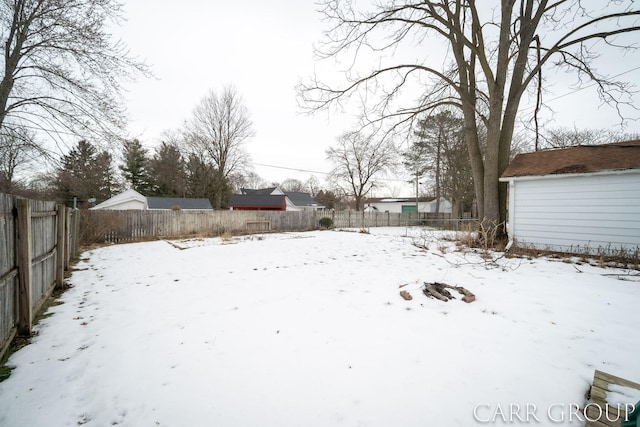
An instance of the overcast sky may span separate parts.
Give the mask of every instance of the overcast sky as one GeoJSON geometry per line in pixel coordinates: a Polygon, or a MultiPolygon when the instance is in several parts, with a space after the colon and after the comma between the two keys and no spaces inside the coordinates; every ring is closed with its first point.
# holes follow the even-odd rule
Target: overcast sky
{"type": "MultiPolygon", "coordinates": [[[[157,146],[162,130],[179,128],[190,115],[195,105],[211,89],[219,91],[226,85],[232,84],[242,96],[253,120],[256,135],[247,145],[257,173],[269,182],[293,178],[305,180],[313,173],[322,182],[325,175],[305,171],[327,172],[330,166],[325,159],[325,150],[339,134],[351,128],[356,118],[346,113],[320,113],[312,117],[302,114],[297,102],[295,88],[299,80],[309,77],[324,67],[340,68],[331,62],[320,64],[314,60],[313,44],[322,39],[322,31],[328,27],[312,0],[245,0],[241,2],[196,0],[125,0],[124,14],[127,20],[121,29],[121,37],[133,54],[145,59],[155,73],[156,79],[141,79],[129,86],[128,103],[131,121],[130,131],[148,147],[157,146]]],[[[555,110],[554,120],[558,127],[599,128],[618,126],[619,120],[612,109],[600,106],[592,89],[574,93],[570,86],[576,79],[558,74],[547,86],[546,102],[555,110]]],[[[624,75],[625,81],[640,82],[640,61],[637,54],[623,57],[618,54],[604,57],[603,67],[624,75]]],[[[640,132],[638,122],[631,124],[627,131],[640,132]]],[[[400,183],[388,182],[393,186],[400,183]]]]}

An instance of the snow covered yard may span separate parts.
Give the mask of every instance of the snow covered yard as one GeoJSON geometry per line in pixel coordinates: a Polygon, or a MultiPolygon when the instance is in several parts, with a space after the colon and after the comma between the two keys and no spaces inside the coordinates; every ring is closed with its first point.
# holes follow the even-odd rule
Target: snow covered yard
{"type": "Polygon", "coordinates": [[[525,424],[552,425],[584,425],[569,409],[582,404],[596,368],[640,383],[638,326],[640,322],[640,283],[637,272],[543,259],[502,258],[494,265],[486,263],[479,254],[454,250],[454,243],[439,240],[440,232],[427,233],[428,250],[419,249],[405,233],[419,235],[420,229],[381,228],[364,233],[328,231],[240,237],[230,242],[219,239],[138,243],[100,248],[86,252],[69,282],[74,286],[62,296],[62,304],[49,309],[53,315],[40,322],[33,342],[13,355],[8,363],[16,367],[8,380],[0,383],[0,426],[22,427],[93,426],[449,426],[525,424]],[[477,295],[474,303],[429,299],[420,292],[424,281],[463,286],[477,295]],[[398,295],[401,288],[410,292],[414,299],[406,302],[398,295]]]}

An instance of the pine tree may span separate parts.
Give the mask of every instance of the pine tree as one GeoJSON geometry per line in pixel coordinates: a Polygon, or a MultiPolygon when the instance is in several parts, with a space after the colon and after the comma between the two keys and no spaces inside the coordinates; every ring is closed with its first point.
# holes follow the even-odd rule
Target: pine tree
{"type": "Polygon", "coordinates": [[[149,163],[149,168],[151,180],[151,186],[150,195],[166,197],[184,197],[186,192],[185,183],[185,163],[178,147],[174,144],[162,142],[161,146],[157,149],[155,154],[149,163]]]}
{"type": "Polygon", "coordinates": [[[149,164],[148,151],[142,145],[139,140],[135,139],[134,140],[125,142],[123,152],[124,164],[119,167],[125,180],[131,188],[145,195],[151,190],[151,180],[149,172],[149,164]]]}
{"type": "Polygon", "coordinates": [[[68,205],[72,205],[75,199],[80,206],[88,206],[88,200],[94,197],[98,203],[111,197],[118,188],[114,175],[112,157],[107,151],[100,152],[89,142],[83,140],[78,142],[77,146],[61,159],[62,166],[57,170],[55,186],[61,198],[65,200],[68,205]]]}
{"type": "Polygon", "coordinates": [[[473,185],[470,162],[464,141],[464,120],[449,111],[445,110],[418,121],[418,130],[414,133],[418,138],[405,155],[405,165],[410,172],[419,176],[429,174],[433,179],[433,193],[436,198],[436,211],[439,211],[439,201],[441,196],[450,199],[454,207],[454,213],[458,214],[460,209],[470,209],[473,196],[473,185]]]}

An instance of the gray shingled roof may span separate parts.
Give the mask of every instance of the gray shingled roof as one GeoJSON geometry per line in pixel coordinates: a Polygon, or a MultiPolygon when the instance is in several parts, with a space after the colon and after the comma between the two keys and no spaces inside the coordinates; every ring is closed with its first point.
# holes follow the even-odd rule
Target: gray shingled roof
{"type": "Polygon", "coordinates": [[[258,194],[261,195],[271,195],[272,192],[276,190],[277,187],[268,187],[270,188],[257,189],[253,189],[241,188],[241,193],[244,195],[258,194]]]}
{"type": "Polygon", "coordinates": [[[285,192],[286,196],[290,199],[293,204],[298,207],[309,206],[321,207],[322,205],[317,202],[317,201],[313,199],[309,193],[299,192],[285,192]]]}
{"type": "Polygon", "coordinates": [[[255,193],[251,194],[233,194],[229,202],[230,207],[284,207],[284,201],[285,195],[258,194],[255,193]]]}
{"type": "Polygon", "coordinates": [[[205,198],[184,198],[162,197],[147,197],[148,209],[173,209],[174,207],[178,207],[184,210],[213,209],[209,200],[205,198]]]}

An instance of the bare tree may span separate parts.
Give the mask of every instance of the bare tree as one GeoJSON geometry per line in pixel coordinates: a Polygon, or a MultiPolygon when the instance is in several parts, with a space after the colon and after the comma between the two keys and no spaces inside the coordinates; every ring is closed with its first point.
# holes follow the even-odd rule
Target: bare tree
{"type": "Polygon", "coordinates": [[[345,102],[352,97],[376,101],[365,108],[371,122],[394,120],[394,126],[410,123],[423,112],[444,106],[455,106],[464,113],[465,141],[471,162],[479,214],[488,223],[498,224],[506,219],[506,187],[497,180],[508,164],[516,119],[522,97],[535,82],[541,85],[542,71],[548,67],[558,67],[577,74],[582,83],[595,82],[602,100],[620,108],[629,100],[629,84],[598,74],[592,65],[601,45],[630,49],[617,36],[640,30],[637,21],[640,11],[632,0],[609,1],[604,8],[600,3],[577,0],[504,0],[497,2],[466,0],[421,1],[415,0],[384,0],[373,5],[369,11],[355,10],[350,1],[324,0],[320,3],[324,15],[332,25],[317,53],[324,58],[347,58],[355,65],[347,71],[345,85],[330,85],[316,79],[301,85],[299,91],[304,105],[314,111],[345,102]],[[425,51],[433,52],[439,44],[447,51],[444,60],[428,64],[425,57],[417,59],[399,54],[416,43],[425,51]],[[486,150],[480,150],[479,127],[486,127],[486,150]],[[376,65],[363,71],[355,68],[360,58],[376,65]],[[418,96],[409,101],[401,97],[403,91],[418,91],[418,96]]]}
{"type": "Polygon", "coordinates": [[[356,209],[361,210],[363,198],[376,186],[375,178],[386,171],[394,165],[396,160],[396,150],[394,146],[389,140],[382,138],[376,139],[376,135],[365,135],[360,132],[348,132],[339,137],[336,146],[327,149],[327,159],[333,162],[334,167],[330,175],[333,180],[343,189],[345,193],[354,196],[356,209]]]}
{"type": "Polygon", "coordinates": [[[7,127],[0,132],[0,192],[9,193],[13,191],[15,186],[16,173],[20,168],[25,166],[33,160],[32,156],[37,152],[34,146],[34,134],[23,128],[12,129],[7,127]]]}
{"type": "Polygon", "coordinates": [[[220,209],[222,205],[222,198],[226,187],[229,187],[229,177],[236,172],[242,172],[247,166],[250,157],[243,147],[247,140],[254,135],[252,122],[248,111],[243,102],[242,98],[232,86],[226,86],[220,95],[211,90],[194,109],[193,116],[187,125],[187,138],[195,152],[203,154],[215,167],[213,186],[215,190],[215,209],[220,209]]]}
{"type": "Polygon", "coordinates": [[[320,183],[317,177],[313,175],[312,175],[305,181],[304,185],[305,189],[311,196],[315,196],[318,192],[320,188],[320,183]]]}
{"type": "Polygon", "coordinates": [[[61,128],[76,135],[89,136],[120,135],[124,126],[124,115],[121,93],[121,82],[139,72],[147,73],[146,65],[130,56],[122,44],[113,42],[109,29],[111,24],[120,20],[121,6],[116,0],[0,0],[0,37],[3,48],[3,62],[2,79],[0,83],[0,131],[8,122],[41,130],[54,139],[61,128]]]}
{"type": "Polygon", "coordinates": [[[588,129],[566,128],[553,128],[543,133],[543,142],[540,148],[563,148],[580,145],[597,145],[639,139],[640,135],[624,133],[613,129],[588,129]]]}
{"type": "Polygon", "coordinates": [[[236,183],[234,187],[237,192],[241,188],[258,189],[265,188],[268,186],[267,181],[260,176],[254,171],[249,171],[244,174],[239,176],[236,183]]]}
{"type": "Polygon", "coordinates": [[[301,181],[297,179],[293,178],[288,178],[281,182],[279,186],[283,192],[304,192],[308,187],[301,181]]]}

